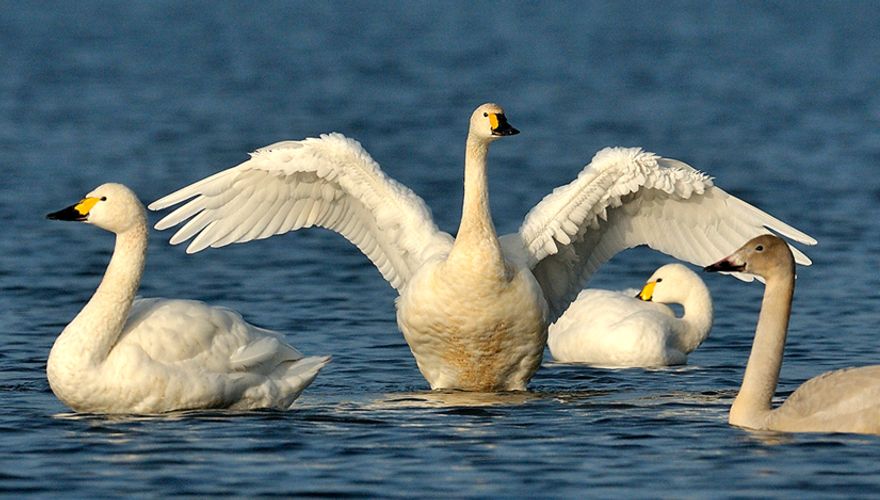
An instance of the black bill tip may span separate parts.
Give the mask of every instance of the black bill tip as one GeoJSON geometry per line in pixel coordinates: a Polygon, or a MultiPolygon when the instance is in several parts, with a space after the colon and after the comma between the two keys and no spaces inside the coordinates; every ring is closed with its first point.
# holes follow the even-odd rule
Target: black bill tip
{"type": "Polygon", "coordinates": [[[51,220],[72,221],[79,221],[81,222],[86,220],[87,216],[83,214],[76,210],[75,206],[71,206],[61,210],[47,214],[46,218],[51,220]]]}
{"type": "Polygon", "coordinates": [[[509,136],[519,134],[519,130],[513,127],[508,123],[506,117],[502,114],[498,114],[500,115],[496,115],[498,120],[498,126],[492,130],[492,135],[499,136],[509,136]]]}
{"type": "Polygon", "coordinates": [[[726,259],[725,259],[705,267],[703,270],[707,272],[740,272],[744,271],[745,265],[743,264],[735,264],[726,259]]]}
{"type": "Polygon", "coordinates": [[[493,131],[493,135],[500,136],[510,136],[515,135],[520,133],[520,131],[512,126],[508,126],[507,128],[502,129],[500,128],[493,131]]]}

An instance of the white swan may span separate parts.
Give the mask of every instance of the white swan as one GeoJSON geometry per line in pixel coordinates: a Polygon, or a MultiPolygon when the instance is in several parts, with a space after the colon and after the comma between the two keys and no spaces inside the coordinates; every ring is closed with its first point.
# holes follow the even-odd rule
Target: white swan
{"type": "Polygon", "coordinates": [[[48,215],[50,219],[87,222],[116,234],[115,250],[103,279],[93,297],[54,342],[47,364],[47,375],[52,390],[62,402],[77,411],[107,413],[156,413],[185,409],[230,408],[237,409],[268,408],[287,409],[328,361],[329,357],[306,357],[285,342],[281,334],[249,325],[236,312],[195,301],[135,297],[143,273],[148,237],[146,214],[143,206],[131,190],[119,184],[103,184],[73,206],[48,215]]]}
{"type": "Polygon", "coordinates": [[[795,264],[787,245],[776,236],[763,235],[752,239],[728,257],[706,268],[707,271],[734,271],[754,274],[765,279],[766,287],[753,343],[740,390],[730,410],[729,424],[752,429],[797,432],[827,432],[880,433],[880,365],[843,369],[825,373],[804,383],[777,409],[772,409],[772,400],[777,384],[782,361],[795,283],[795,264]]]}
{"type": "Polygon", "coordinates": [[[708,337],[713,318],[712,300],[708,289],[698,275],[681,264],[674,263],[663,266],[655,271],[638,294],[596,289],[583,290],[565,313],[548,329],[548,346],[555,360],[561,362],[577,362],[606,367],[643,367],[687,364],[687,354],[694,350],[708,337]],[[663,304],[681,304],[684,309],[683,316],[678,319],[672,309],[663,304]]]}
{"type": "MultiPolygon", "coordinates": [[[[772,228],[798,241],[813,245],[816,240],[713,186],[709,178],[684,164],[635,149],[608,149],[601,151],[573,182],[554,191],[528,213],[518,233],[498,238],[490,215],[486,166],[488,146],[498,138],[517,133],[507,122],[501,106],[484,103],[472,114],[465,149],[463,212],[457,239],[438,229],[422,199],[406,187],[388,178],[360,144],[339,134],[278,143],[256,151],[248,161],[183,188],[150,204],[154,211],[190,200],[157,223],[157,229],[165,229],[187,221],[170,240],[173,245],[194,237],[187,252],[267,237],[314,225],[337,231],[360,248],[399,293],[396,319],[430,387],[479,391],[523,390],[541,362],[548,324],[561,314],[597,267],[621,250],[642,244],[704,266],[743,240],[772,228]]],[[[805,255],[798,253],[800,262],[809,263],[805,255]]]]}

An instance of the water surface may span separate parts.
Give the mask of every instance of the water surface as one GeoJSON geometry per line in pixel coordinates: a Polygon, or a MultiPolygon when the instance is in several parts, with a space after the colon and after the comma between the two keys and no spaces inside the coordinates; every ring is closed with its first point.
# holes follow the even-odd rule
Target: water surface
{"type": "MultiPolygon", "coordinates": [[[[782,399],[805,379],[829,369],[880,362],[880,93],[880,9],[873,3],[578,3],[94,2],[5,2],[0,17],[0,154],[5,174],[0,186],[0,343],[0,489],[5,493],[150,496],[228,494],[367,496],[618,496],[633,497],[870,496],[880,490],[878,438],[835,434],[795,435],[747,432],[725,424],[748,352],[762,287],[721,276],[705,276],[717,305],[714,333],[683,368],[609,370],[554,364],[548,355],[526,394],[474,395],[430,392],[394,322],[394,292],[356,248],[329,232],[314,230],[190,256],[166,243],[171,234],[155,232],[141,294],[201,299],[241,310],[251,322],[281,331],[306,354],[331,354],[335,358],[289,412],[188,412],[158,417],[75,415],[54,398],[45,379],[45,361],[53,339],[92,294],[109,256],[113,237],[93,228],[44,220],[44,214],[68,205],[103,181],[126,182],[147,201],[243,160],[246,152],[279,140],[337,131],[359,139],[389,174],[422,194],[442,229],[454,232],[460,212],[463,142],[470,110],[484,101],[499,101],[522,134],[495,144],[489,157],[493,215],[500,232],[515,231],[527,210],[557,185],[570,181],[598,149],[611,145],[637,146],[688,162],[714,176],[719,185],[821,240],[809,253],[816,265],[800,271],[789,340],[778,393],[782,399]]],[[[638,249],[622,254],[603,268],[591,286],[636,287],[669,257],[638,249]]]]}

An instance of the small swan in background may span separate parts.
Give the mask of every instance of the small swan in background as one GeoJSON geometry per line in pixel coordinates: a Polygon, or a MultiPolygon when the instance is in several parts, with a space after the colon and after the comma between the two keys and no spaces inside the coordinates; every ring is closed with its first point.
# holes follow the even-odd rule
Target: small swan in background
{"type": "Polygon", "coordinates": [[[638,294],[596,289],[584,289],[575,301],[556,323],[549,327],[548,346],[555,360],[561,362],[577,362],[606,367],[648,367],[686,364],[688,354],[694,350],[708,337],[713,322],[713,308],[709,290],[697,274],[681,264],[675,263],[659,267],[638,294]],[[673,310],[663,304],[682,304],[684,311],[682,318],[677,318],[673,310]]]}
{"type": "MultiPolygon", "coordinates": [[[[543,359],[548,327],[567,308],[593,272],[619,252],[642,244],[704,267],[745,240],[770,228],[804,244],[816,244],[813,238],[714,186],[712,179],[687,165],[634,148],[608,148],[600,151],[572,182],[556,189],[529,211],[517,233],[498,236],[491,216],[487,167],[490,144],[517,134],[500,106],[487,102],[473,111],[465,144],[462,216],[456,237],[439,230],[423,200],[405,186],[389,178],[358,142],[335,133],[297,141],[284,141],[256,150],[249,160],[180,189],[149,204],[154,211],[181,204],[155,225],[159,230],[181,225],[170,241],[173,245],[192,239],[186,251],[191,253],[317,226],[334,230],[353,242],[373,263],[397,292],[397,321],[421,372],[433,389],[453,389],[482,392],[524,390],[543,359]]],[[[795,249],[799,264],[809,265],[810,259],[795,249]]]]}
{"type": "Polygon", "coordinates": [[[157,413],[177,410],[219,408],[243,409],[264,408],[288,409],[301,392],[312,382],[329,357],[306,357],[285,342],[281,334],[250,325],[236,312],[195,301],[154,298],[135,298],[144,268],[148,237],[145,209],[133,192],[123,185],[109,183],[98,187],[75,205],[48,215],[49,219],[86,222],[116,234],[115,249],[103,279],[93,297],[56,339],[48,358],[47,373],[51,388],[59,399],[76,411],[104,413],[157,413]]]}
{"type": "Polygon", "coordinates": [[[753,343],[740,390],[731,408],[729,418],[730,424],[751,429],[797,432],[843,432],[880,434],[880,365],[842,369],[824,373],[805,382],[778,408],[772,410],[772,399],[778,382],[789,321],[795,281],[795,264],[788,246],[776,236],[762,235],[752,239],[727,258],[705,268],[706,271],[738,272],[750,273],[765,279],[766,286],[753,343]]]}

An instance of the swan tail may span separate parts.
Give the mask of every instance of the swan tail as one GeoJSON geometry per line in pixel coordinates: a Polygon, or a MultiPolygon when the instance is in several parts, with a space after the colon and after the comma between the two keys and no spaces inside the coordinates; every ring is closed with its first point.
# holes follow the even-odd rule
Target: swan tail
{"type": "Polygon", "coordinates": [[[331,356],[310,356],[298,360],[292,363],[288,364],[287,369],[280,377],[279,384],[286,387],[290,391],[284,401],[281,407],[285,409],[290,409],[295,401],[305,388],[306,388],[314,381],[321,369],[331,361],[331,356]]]}

